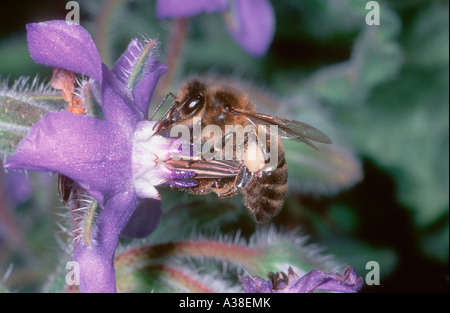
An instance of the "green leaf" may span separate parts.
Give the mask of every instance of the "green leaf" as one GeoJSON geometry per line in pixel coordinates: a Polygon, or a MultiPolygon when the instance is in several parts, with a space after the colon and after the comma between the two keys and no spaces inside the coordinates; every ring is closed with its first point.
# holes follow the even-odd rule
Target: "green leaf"
{"type": "Polygon", "coordinates": [[[304,193],[328,195],[333,194],[343,189],[349,188],[361,180],[363,175],[362,172],[361,164],[358,158],[347,150],[340,147],[335,144],[328,146],[320,145],[319,152],[306,145],[300,144],[291,140],[284,141],[285,155],[288,166],[290,186],[304,193]]]}
{"type": "Polygon", "coordinates": [[[347,61],[334,65],[319,69],[307,79],[303,81],[298,89],[297,94],[304,97],[315,98],[327,104],[339,106],[352,106],[364,104],[372,89],[379,84],[395,77],[398,73],[403,62],[403,57],[400,45],[394,39],[398,35],[400,28],[400,22],[397,16],[385,6],[382,12],[383,16],[382,21],[383,24],[379,26],[365,26],[361,31],[353,47],[351,58],[347,61]]]}
{"type": "Polygon", "coordinates": [[[436,1],[431,3],[428,7],[419,11],[411,27],[405,35],[405,49],[406,47],[409,62],[425,67],[443,67],[448,66],[449,62],[449,6],[448,2],[442,2],[436,1]]]}
{"type": "Polygon", "coordinates": [[[316,245],[306,243],[307,239],[296,231],[288,233],[280,232],[273,228],[261,228],[248,240],[241,239],[239,235],[232,237],[221,235],[217,238],[190,239],[162,244],[122,248],[115,258],[116,277],[119,291],[140,292],[146,291],[167,292],[179,291],[200,292],[210,291],[217,292],[231,292],[236,291],[238,274],[248,273],[259,276],[265,275],[269,272],[287,271],[288,267],[292,266],[300,275],[315,269],[319,269],[329,272],[334,271],[339,267],[332,257],[324,255],[322,249],[316,245]],[[207,271],[198,271],[199,267],[207,271]],[[227,267],[227,271],[222,270],[227,267]]]}
{"type": "Polygon", "coordinates": [[[375,261],[379,263],[381,269],[380,274],[381,279],[389,277],[396,269],[399,263],[399,257],[397,251],[389,247],[380,247],[368,244],[355,238],[348,238],[336,237],[334,238],[327,238],[326,241],[329,248],[329,253],[335,254],[336,259],[345,262],[353,267],[359,275],[363,277],[368,271],[365,267],[369,261],[375,261]]]}
{"type": "Polygon", "coordinates": [[[40,84],[36,77],[30,84],[28,78],[20,78],[13,83],[9,88],[7,80],[0,81],[0,151],[7,155],[14,152],[18,144],[32,126],[50,112],[58,111],[64,107],[64,101],[59,93],[55,91],[47,84],[40,84]]]}
{"type": "Polygon", "coordinates": [[[3,126],[7,129],[11,127],[21,128],[27,129],[33,125],[49,112],[47,109],[40,107],[35,105],[34,101],[25,99],[21,99],[17,97],[11,96],[5,95],[7,96],[0,96],[0,122],[4,125],[8,124],[11,126],[3,126]]]}
{"type": "Polygon", "coordinates": [[[21,132],[15,132],[11,130],[9,130],[3,129],[3,127],[0,123],[0,151],[4,154],[9,155],[13,153],[24,136],[25,134],[21,132]]]}
{"type": "Polygon", "coordinates": [[[325,144],[315,143],[319,150],[315,150],[308,146],[291,140],[284,140],[285,154],[288,167],[290,185],[299,191],[313,194],[330,195],[351,187],[359,182],[363,179],[363,175],[361,161],[359,157],[353,150],[348,142],[347,136],[348,130],[345,124],[339,126],[327,111],[317,104],[316,100],[304,97],[293,97],[288,103],[284,115],[296,120],[308,123],[324,133],[332,140],[332,144],[325,144]]]}
{"type": "Polygon", "coordinates": [[[397,191],[398,198],[405,206],[413,211],[415,220],[418,225],[426,225],[435,221],[448,211],[449,199],[449,120],[448,67],[434,70],[414,69],[409,67],[404,69],[400,77],[396,80],[377,89],[372,95],[366,108],[354,112],[354,118],[353,127],[359,131],[354,131],[355,142],[361,152],[368,156],[381,167],[391,172],[398,186],[397,191]]]}
{"type": "Polygon", "coordinates": [[[428,255],[438,260],[443,264],[448,263],[449,257],[449,223],[448,215],[443,217],[445,225],[439,225],[443,222],[437,223],[428,229],[424,231],[420,239],[420,244],[424,252],[428,255]]]}

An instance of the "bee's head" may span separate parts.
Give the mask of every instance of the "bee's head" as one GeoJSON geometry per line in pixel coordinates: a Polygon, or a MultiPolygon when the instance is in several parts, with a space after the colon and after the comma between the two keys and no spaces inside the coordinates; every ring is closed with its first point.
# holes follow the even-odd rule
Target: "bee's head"
{"type": "Polygon", "coordinates": [[[165,115],[167,116],[157,124],[158,131],[163,131],[169,129],[173,126],[183,124],[188,126],[192,125],[192,119],[195,117],[202,117],[205,110],[205,94],[206,86],[198,81],[197,80],[193,80],[182,87],[170,109],[165,115]]]}

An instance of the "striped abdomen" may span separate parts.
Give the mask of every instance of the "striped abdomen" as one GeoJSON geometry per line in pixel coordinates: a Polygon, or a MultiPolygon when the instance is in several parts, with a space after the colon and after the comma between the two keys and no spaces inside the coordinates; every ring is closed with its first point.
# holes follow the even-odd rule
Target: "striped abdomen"
{"type": "Polygon", "coordinates": [[[268,221],[272,217],[278,214],[283,206],[284,200],[288,187],[288,175],[287,164],[285,160],[283,148],[280,141],[278,148],[278,160],[277,167],[274,171],[268,172],[262,172],[261,177],[254,178],[251,182],[242,192],[244,196],[244,204],[250,209],[258,223],[263,223],[268,221]]]}

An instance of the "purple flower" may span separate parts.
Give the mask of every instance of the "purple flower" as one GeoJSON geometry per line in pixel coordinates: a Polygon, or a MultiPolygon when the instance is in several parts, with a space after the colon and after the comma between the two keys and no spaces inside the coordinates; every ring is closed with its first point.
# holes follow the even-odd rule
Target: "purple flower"
{"type": "Polygon", "coordinates": [[[259,57],[265,55],[273,39],[275,28],[275,17],[272,6],[268,0],[192,0],[188,1],[182,0],[157,0],[157,18],[166,18],[185,17],[195,15],[204,12],[210,13],[215,12],[226,12],[225,16],[228,31],[233,38],[244,50],[253,55],[259,57]]]}
{"type": "Polygon", "coordinates": [[[5,173],[4,178],[6,183],[5,186],[5,194],[13,206],[23,203],[27,201],[32,197],[33,191],[33,186],[30,180],[25,173],[21,172],[10,171],[12,172],[5,173]]]}
{"type": "Polygon", "coordinates": [[[276,274],[270,273],[268,281],[256,276],[239,276],[245,292],[250,293],[311,293],[315,290],[320,290],[336,292],[347,292],[345,293],[357,292],[362,288],[364,283],[362,278],[358,276],[352,267],[348,266],[343,275],[332,273],[328,274],[319,270],[313,270],[300,278],[290,267],[287,275],[281,272],[276,274]]]}
{"type": "MultiPolygon", "coordinates": [[[[70,178],[76,182],[98,201],[102,209],[96,221],[96,236],[91,245],[81,242],[75,248],[74,259],[80,265],[80,289],[84,292],[116,292],[113,258],[119,236],[129,221],[136,213],[143,212],[149,225],[153,230],[161,212],[158,207],[151,212],[140,207],[135,213],[140,198],[160,199],[155,186],[163,183],[193,185],[189,178],[195,174],[187,171],[173,170],[164,163],[174,151],[171,140],[153,134],[153,123],[147,119],[149,102],[158,79],[168,69],[149,54],[144,67],[136,74],[134,66],[141,61],[144,50],[152,48],[134,39],[111,71],[101,62],[99,54],[90,35],[83,27],[63,21],[50,21],[45,23],[27,24],[28,47],[33,60],[37,63],[60,68],[89,76],[99,84],[101,92],[101,103],[104,119],[75,114],[65,111],[48,114],[31,128],[14,153],[5,163],[4,168],[57,172],[70,178]]],[[[127,227],[127,234],[135,232],[127,227]]],[[[136,232],[141,236],[149,232],[136,232]]]]}

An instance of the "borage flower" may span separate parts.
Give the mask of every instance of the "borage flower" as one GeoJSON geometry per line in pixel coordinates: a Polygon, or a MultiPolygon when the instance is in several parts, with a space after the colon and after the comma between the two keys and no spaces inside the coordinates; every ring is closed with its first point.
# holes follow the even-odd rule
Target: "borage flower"
{"type": "MultiPolygon", "coordinates": [[[[84,292],[115,292],[116,288],[113,259],[119,236],[135,211],[140,198],[161,199],[154,186],[164,183],[183,186],[191,186],[195,183],[189,180],[195,173],[172,169],[164,163],[173,153],[178,151],[171,140],[153,134],[153,123],[147,119],[150,100],[156,84],[167,68],[150,55],[154,42],[144,45],[134,39],[111,71],[101,62],[99,54],[89,33],[81,26],[60,21],[40,23],[27,25],[28,47],[33,60],[37,63],[86,75],[97,82],[101,91],[101,103],[104,119],[75,114],[65,111],[48,114],[31,128],[14,153],[5,163],[4,168],[57,172],[70,178],[76,182],[98,201],[102,209],[96,221],[97,236],[90,244],[79,242],[74,250],[74,260],[78,262],[80,270],[80,290],[84,292]]],[[[157,207],[154,211],[143,210],[150,220],[159,218],[160,212],[157,207]]],[[[151,221],[147,227],[156,227],[151,221]]]]}
{"type": "Polygon", "coordinates": [[[275,28],[275,16],[272,6],[268,0],[192,0],[188,1],[184,0],[157,0],[157,18],[171,18],[192,16],[204,12],[210,13],[217,12],[223,12],[225,18],[228,31],[232,37],[244,50],[253,55],[259,57],[265,55],[273,39],[275,28]]]}
{"type": "Polygon", "coordinates": [[[300,277],[290,268],[287,276],[281,272],[276,274],[270,273],[268,281],[256,276],[240,276],[240,278],[244,291],[248,293],[311,293],[315,290],[319,290],[337,292],[347,292],[345,293],[357,292],[362,288],[364,283],[362,278],[357,274],[352,267],[348,266],[343,275],[332,273],[328,274],[319,270],[314,270],[300,277]]]}

